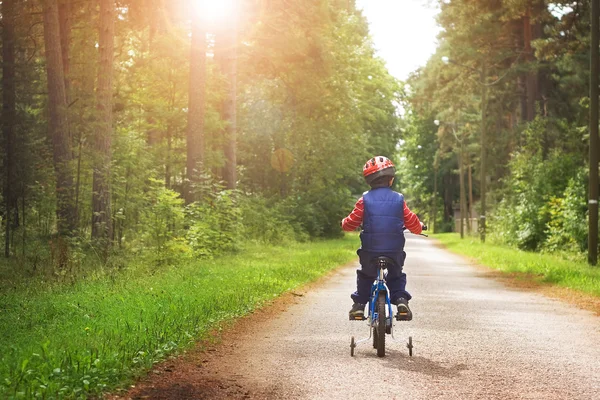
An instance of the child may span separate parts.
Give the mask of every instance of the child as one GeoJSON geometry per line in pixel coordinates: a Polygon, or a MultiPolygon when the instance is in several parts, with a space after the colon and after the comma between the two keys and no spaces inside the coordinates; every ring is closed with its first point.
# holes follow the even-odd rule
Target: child
{"type": "Polygon", "coordinates": [[[394,164],[387,157],[378,156],[368,160],[363,169],[363,176],[372,189],[365,193],[357,202],[354,209],[350,215],[342,220],[342,228],[346,231],[352,231],[358,228],[362,222],[363,227],[360,235],[361,245],[357,252],[361,266],[357,271],[357,291],[350,295],[354,302],[349,314],[351,320],[364,318],[364,308],[369,299],[372,285],[378,274],[377,266],[374,261],[380,256],[385,256],[394,260],[394,264],[388,266],[386,280],[391,302],[397,306],[399,312],[395,319],[410,321],[412,317],[412,313],[408,305],[411,295],[405,290],[406,284],[406,275],[402,271],[406,254],[404,250],[404,228],[408,229],[415,234],[420,234],[424,227],[417,216],[406,205],[403,195],[394,191],[390,188],[394,180],[395,172],[394,164]]]}

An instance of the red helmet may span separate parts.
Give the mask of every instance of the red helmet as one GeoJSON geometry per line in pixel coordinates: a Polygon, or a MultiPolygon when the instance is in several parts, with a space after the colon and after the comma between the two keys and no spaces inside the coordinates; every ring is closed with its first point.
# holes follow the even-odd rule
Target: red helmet
{"type": "Polygon", "coordinates": [[[395,176],[395,167],[391,160],[386,157],[382,156],[377,156],[367,161],[363,168],[363,175],[365,178],[366,182],[370,185],[377,179],[384,176],[391,178],[395,176]]]}

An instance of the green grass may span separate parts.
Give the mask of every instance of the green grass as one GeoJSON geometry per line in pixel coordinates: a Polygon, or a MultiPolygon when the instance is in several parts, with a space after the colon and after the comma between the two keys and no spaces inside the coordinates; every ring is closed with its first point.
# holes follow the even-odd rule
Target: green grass
{"type": "Polygon", "coordinates": [[[186,262],[175,267],[156,269],[144,265],[131,266],[124,272],[70,285],[34,285],[0,293],[0,398],[86,398],[123,386],[169,355],[181,352],[199,340],[208,338],[210,332],[222,322],[242,316],[282,293],[314,280],[341,264],[354,259],[358,240],[357,235],[348,235],[342,239],[277,247],[250,245],[240,253],[209,260],[186,262]]]}
{"type": "Polygon", "coordinates": [[[532,275],[538,281],[572,289],[595,296],[600,297],[600,267],[591,267],[580,257],[570,254],[551,254],[528,252],[505,246],[494,244],[482,244],[476,237],[466,237],[461,241],[459,234],[438,234],[433,236],[454,253],[470,257],[478,263],[506,273],[519,273],[532,275]]]}

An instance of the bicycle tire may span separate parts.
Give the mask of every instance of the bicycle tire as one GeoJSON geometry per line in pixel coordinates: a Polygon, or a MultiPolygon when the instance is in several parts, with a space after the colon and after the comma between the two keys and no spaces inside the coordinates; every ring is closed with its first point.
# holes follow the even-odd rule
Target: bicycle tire
{"type": "Polygon", "coordinates": [[[377,329],[374,327],[370,329],[372,329],[373,343],[373,348],[376,349],[377,349],[378,345],[377,338],[377,329]]]}
{"type": "Polygon", "coordinates": [[[386,300],[385,293],[381,292],[377,301],[377,311],[378,315],[375,333],[377,337],[377,353],[378,357],[385,357],[385,345],[386,323],[386,300]]]}

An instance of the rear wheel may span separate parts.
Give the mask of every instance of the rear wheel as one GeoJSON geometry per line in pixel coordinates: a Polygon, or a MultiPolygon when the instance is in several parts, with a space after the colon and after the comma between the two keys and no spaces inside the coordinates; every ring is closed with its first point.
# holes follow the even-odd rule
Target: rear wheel
{"type": "Polygon", "coordinates": [[[353,358],[354,354],[354,350],[356,346],[354,336],[351,337],[351,341],[350,348],[351,348],[350,353],[353,358]]]}
{"type": "Polygon", "coordinates": [[[377,353],[378,357],[385,357],[385,345],[386,323],[386,312],[385,308],[386,306],[385,293],[381,292],[377,301],[377,317],[375,333],[377,344],[377,353]]]}

